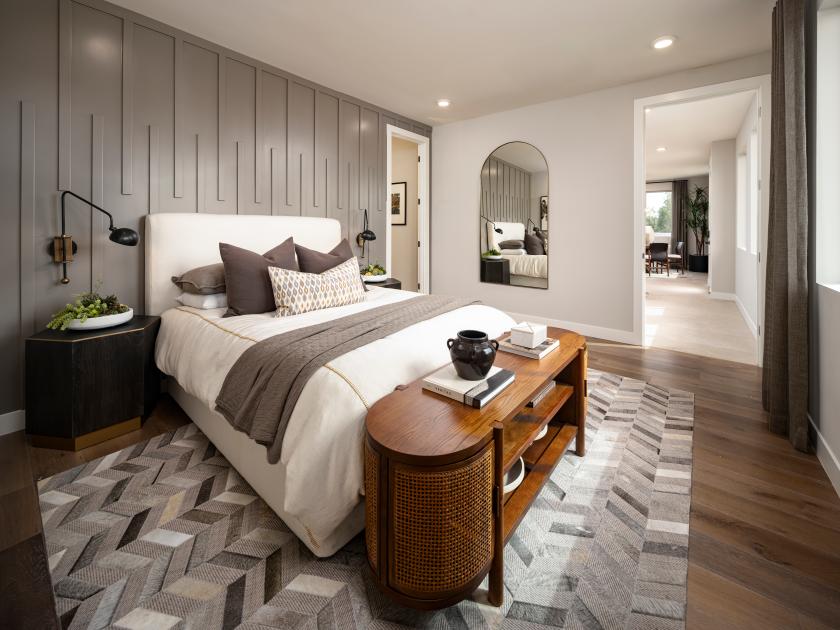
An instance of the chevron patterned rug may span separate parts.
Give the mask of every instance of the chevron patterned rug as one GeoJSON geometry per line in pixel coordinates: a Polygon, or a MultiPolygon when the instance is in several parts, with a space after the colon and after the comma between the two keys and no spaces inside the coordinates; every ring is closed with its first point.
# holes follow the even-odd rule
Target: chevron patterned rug
{"type": "Polygon", "coordinates": [[[358,537],[330,559],[316,559],[257,496],[193,423],[39,482],[41,508],[58,611],[64,627],[138,629],[395,628],[405,627],[472,628],[678,629],[684,628],[694,395],[590,370],[587,456],[580,458],[568,452],[505,549],[505,605],[500,609],[470,601],[442,611],[423,613],[399,607],[380,594],[367,575],[363,537],[358,537]]]}

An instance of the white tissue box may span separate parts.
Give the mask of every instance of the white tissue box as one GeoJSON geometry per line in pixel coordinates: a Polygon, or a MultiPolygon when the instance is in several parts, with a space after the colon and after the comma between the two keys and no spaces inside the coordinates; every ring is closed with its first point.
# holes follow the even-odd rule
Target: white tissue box
{"type": "Polygon", "coordinates": [[[512,327],[510,341],[513,344],[530,348],[534,348],[543,342],[547,337],[547,325],[527,322],[522,322],[512,327]]]}

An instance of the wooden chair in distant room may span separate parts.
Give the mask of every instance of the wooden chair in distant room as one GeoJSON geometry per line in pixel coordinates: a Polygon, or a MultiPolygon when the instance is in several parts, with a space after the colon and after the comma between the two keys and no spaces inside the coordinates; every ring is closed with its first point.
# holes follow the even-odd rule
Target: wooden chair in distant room
{"type": "Polygon", "coordinates": [[[650,244],[649,250],[650,256],[650,263],[653,268],[661,272],[663,266],[667,271],[668,276],[670,276],[670,262],[668,254],[668,244],[655,242],[650,244]]]}
{"type": "Polygon", "coordinates": [[[669,268],[678,268],[681,274],[685,273],[684,257],[685,243],[681,241],[677,243],[675,253],[668,254],[669,264],[669,268]]]}

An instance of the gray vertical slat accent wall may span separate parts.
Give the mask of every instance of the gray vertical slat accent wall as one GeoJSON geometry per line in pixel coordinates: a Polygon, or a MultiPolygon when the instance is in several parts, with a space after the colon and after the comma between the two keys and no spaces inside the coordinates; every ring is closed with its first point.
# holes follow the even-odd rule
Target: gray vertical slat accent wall
{"type": "Polygon", "coordinates": [[[106,218],[79,201],[67,199],[68,230],[78,245],[78,253],[69,268],[70,286],[58,285],[60,270],[45,253],[48,242],[59,233],[58,189],[68,189],[97,201],[114,214],[116,224],[142,230],[142,217],[151,212],[263,213],[337,218],[356,253],[355,236],[362,226],[362,208],[368,207],[372,228],[380,238],[371,245],[370,261],[384,262],[386,209],[385,124],[392,124],[430,137],[431,128],[101,0],[3,0],[0,6],[0,37],[21,59],[0,68],[0,81],[7,100],[0,103],[0,197],[6,210],[18,209],[6,224],[14,239],[1,248],[10,273],[4,283],[2,297],[7,304],[16,303],[0,332],[0,392],[0,413],[22,408],[20,339],[45,323],[53,311],[102,278],[102,291],[113,292],[139,312],[143,311],[143,247],[127,248],[111,244],[104,229],[106,218]]]}
{"type": "MultiPolygon", "coordinates": [[[[35,332],[36,327],[35,316],[35,302],[33,276],[35,262],[34,227],[36,178],[35,147],[36,131],[35,110],[32,103],[21,101],[20,106],[20,131],[19,160],[20,168],[19,191],[20,251],[19,270],[19,341],[17,353],[18,364],[22,365],[24,356],[24,339],[35,332]]],[[[6,381],[23,392],[23,379],[8,378],[6,381]]],[[[13,367],[8,361],[6,367],[13,367]]]]}
{"type": "Polygon", "coordinates": [[[133,40],[134,24],[129,20],[124,18],[123,23],[122,70],[122,154],[121,158],[122,174],[121,190],[123,195],[131,195],[133,191],[133,140],[134,136],[133,123],[133,86],[132,63],[131,55],[133,50],[133,40]]]}
{"type": "Polygon", "coordinates": [[[183,197],[183,149],[180,145],[183,133],[183,58],[183,41],[179,38],[175,38],[173,54],[173,71],[174,75],[173,82],[174,119],[173,132],[174,178],[173,195],[177,199],[183,197]]]}
{"type": "MultiPolygon", "coordinates": [[[[481,175],[481,214],[493,221],[514,222],[520,222],[527,227],[527,221],[530,216],[531,182],[531,177],[530,173],[495,157],[489,157],[482,166],[481,175]]],[[[481,220],[481,243],[482,251],[486,251],[487,243],[485,221],[481,220]]]]}
{"type": "MultiPolygon", "coordinates": [[[[91,193],[90,200],[99,207],[104,207],[104,120],[102,116],[93,114],[91,118],[91,193]]],[[[90,234],[91,248],[91,269],[90,286],[95,288],[99,283],[103,282],[105,245],[108,241],[105,237],[108,224],[107,217],[91,207],[91,230],[90,234]]]]}

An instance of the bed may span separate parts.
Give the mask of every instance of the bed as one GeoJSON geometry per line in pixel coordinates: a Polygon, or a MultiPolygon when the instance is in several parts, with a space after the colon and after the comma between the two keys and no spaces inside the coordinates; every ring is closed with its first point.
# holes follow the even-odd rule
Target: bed
{"type": "Polygon", "coordinates": [[[278,463],[268,464],[266,448],[232,427],[213,407],[226,375],[243,352],[263,339],[294,329],[325,322],[377,306],[415,299],[416,293],[372,287],[362,303],[279,318],[270,313],[223,318],[224,309],[197,310],[177,304],[178,290],[169,279],[195,267],[220,261],[217,243],[224,241],[262,253],[290,236],[303,246],[327,252],[341,240],[341,226],[335,219],[164,213],[147,216],[145,240],[146,258],[146,313],[162,315],[155,356],[158,367],[169,376],[169,392],[186,413],[237,470],[317,557],[331,556],[364,527],[362,446],[364,419],[370,406],[399,385],[416,379],[450,361],[445,341],[464,328],[480,328],[494,338],[510,328],[514,321],[499,310],[478,304],[463,307],[414,325],[338,357],[317,370],[305,386],[289,420],[278,463]]]}
{"type": "Polygon", "coordinates": [[[498,249],[503,257],[508,260],[512,283],[528,283],[528,279],[547,279],[547,255],[528,255],[524,249],[501,249],[500,243],[509,240],[524,240],[526,231],[524,224],[516,222],[503,222],[497,221],[493,223],[487,223],[487,237],[490,244],[489,249],[498,249]],[[501,229],[504,233],[498,234],[494,229],[501,229]]]}

